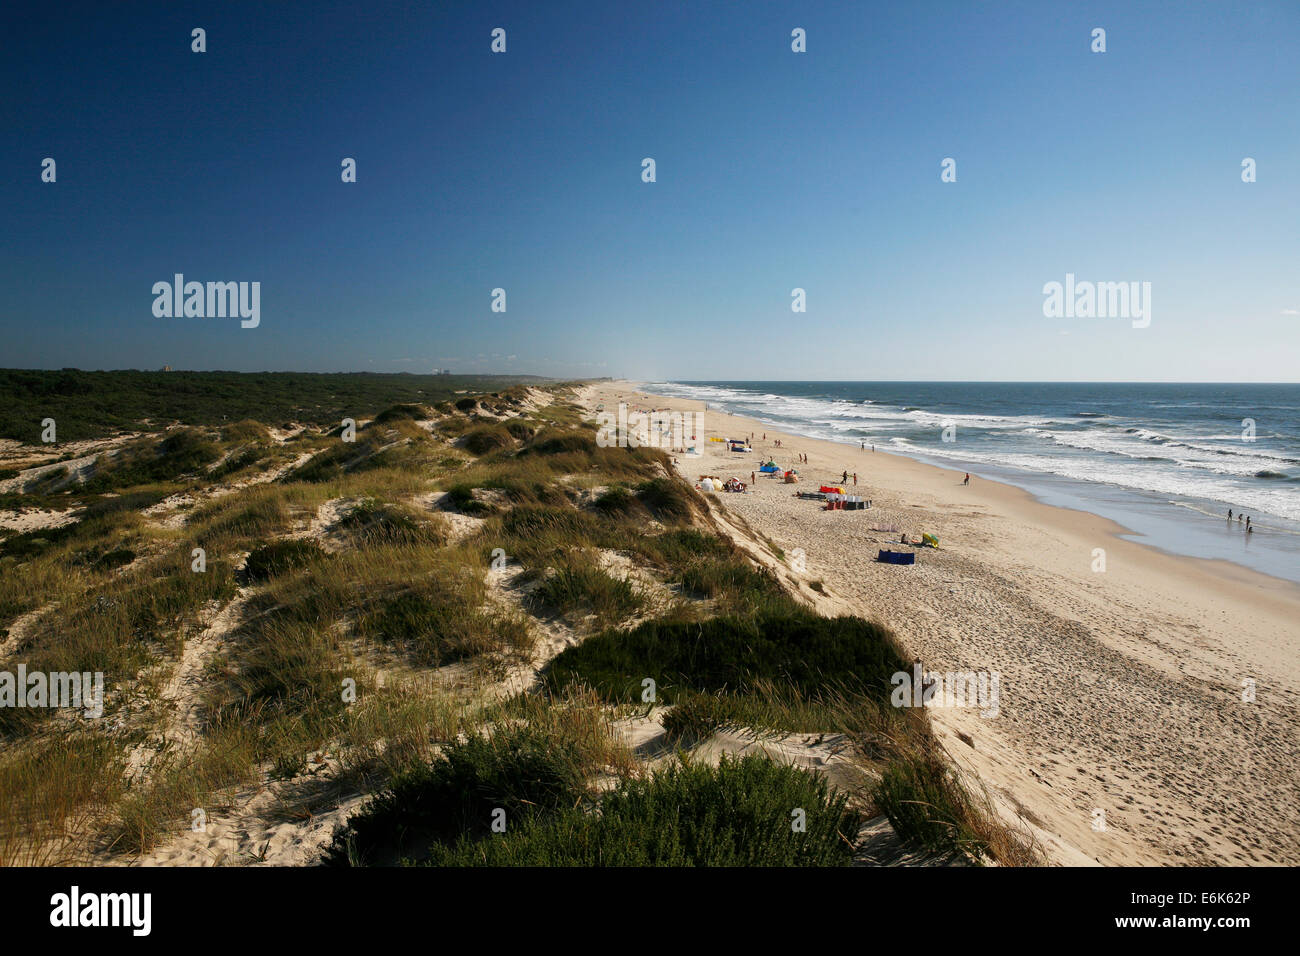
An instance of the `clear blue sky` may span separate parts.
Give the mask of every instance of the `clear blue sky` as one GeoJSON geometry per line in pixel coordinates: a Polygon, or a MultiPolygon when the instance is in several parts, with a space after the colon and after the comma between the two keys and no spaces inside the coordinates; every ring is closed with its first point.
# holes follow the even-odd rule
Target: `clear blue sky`
{"type": "Polygon", "coordinates": [[[0,20],[0,366],[426,371],[432,368],[641,378],[1298,381],[1300,348],[1300,3],[861,2],[526,3],[5,3],[0,20]],[[152,284],[180,272],[197,281],[261,281],[261,327],[247,331],[230,319],[154,318],[152,284]],[[1044,318],[1042,286],[1070,272],[1085,280],[1152,282],[1152,322],[1044,318]],[[340,182],[341,158],[357,158],[358,183],[340,182]],[[207,53],[190,53],[191,28],[207,29],[207,53]],[[807,289],[808,313],[791,313],[791,288],[807,289]],[[1107,53],[1090,52],[1092,27],[1107,29],[1107,53]],[[942,158],[957,159],[957,183],[940,183],[942,158]],[[489,51],[492,28],[507,29],[507,53],[489,51]],[[790,51],[792,28],[806,28],[808,53],[790,51]],[[1258,161],[1258,182],[1241,182],[1242,157],[1258,161]],[[490,311],[492,288],[506,288],[508,312],[490,311]],[[57,160],[57,183],[39,181],[44,157],[57,160]],[[658,182],[641,182],[641,159],[656,159],[658,182]]]}

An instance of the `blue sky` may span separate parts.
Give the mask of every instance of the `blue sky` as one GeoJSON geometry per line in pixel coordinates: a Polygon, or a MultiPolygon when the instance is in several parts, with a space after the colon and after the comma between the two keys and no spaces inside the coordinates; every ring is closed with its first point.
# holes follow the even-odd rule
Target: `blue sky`
{"type": "Polygon", "coordinates": [[[0,366],[426,371],[433,369],[691,379],[1298,381],[1300,335],[1300,4],[1076,3],[326,3],[6,4],[0,20],[0,366]],[[196,281],[261,281],[261,326],[250,330],[227,318],[154,318],[152,285],[179,272],[196,281]],[[1042,286],[1069,273],[1082,280],[1151,282],[1152,324],[1143,330],[1122,319],[1044,318],[1042,286]],[[341,158],[357,158],[357,183],[340,182],[341,158]],[[207,30],[207,53],[190,52],[191,28],[207,30]],[[492,28],[507,30],[507,53],[490,52],[492,28]],[[1106,29],[1107,53],[1090,52],[1092,28],[1106,29]],[[807,53],[790,51],[792,28],[807,30],[807,53]],[[1241,182],[1242,158],[1257,160],[1258,182],[1241,182]],[[642,157],[656,159],[657,183],[641,182],[642,157]],[[43,158],[57,160],[57,183],[40,182],[43,158]],[[957,160],[957,182],[939,181],[944,157],[957,160]],[[806,289],[807,313],[790,312],[794,287],[806,289]],[[490,311],[494,287],[506,289],[507,312],[490,311]]]}

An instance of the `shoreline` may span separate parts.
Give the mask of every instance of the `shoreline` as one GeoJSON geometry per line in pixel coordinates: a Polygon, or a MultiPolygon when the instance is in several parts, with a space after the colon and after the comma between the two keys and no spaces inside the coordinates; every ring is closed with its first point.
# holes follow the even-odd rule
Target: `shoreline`
{"type": "MultiPolygon", "coordinates": [[[[990,721],[963,710],[934,710],[931,719],[956,763],[977,775],[997,801],[1034,825],[1058,862],[1133,865],[1294,863],[1300,860],[1300,672],[1295,653],[1300,586],[1233,563],[1174,554],[1121,536],[1131,531],[1106,516],[1045,503],[1021,487],[982,478],[962,486],[963,471],[778,430],[757,420],[709,409],[695,459],[678,455],[678,471],[694,484],[701,473],[748,478],[770,456],[788,468],[797,453],[807,453],[802,490],[839,482],[842,471],[858,472],[857,494],[874,500],[869,511],[826,512],[782,482],[759,478],[751,493],[711,496],[784,552],[805,551],[808,581],[822,581],[840,611],[881,620],[934,670],[989,670],[1003,674],[1003,715],[990,721]],[[898,546],[899,534],[874,529],[895,526],[903,533],[937,533],[940,549],[917,549],[917,565],[900,567],[877,564],[877,549],[898,546]],[[729,454],[706,436],[734,437],[755,433],[754,454],[729,454]],[[1242,702],[1242,682],[1249,677],[1258,686],[1258,706],[1242,702]],[[1104,551],[1104,572],[1094,571],[1095,549],[1104,551]],[[1106,817],[1106,830],[1093,829],[1098,811],[1106,817]]],[[[629,382],[592,385],[589,402],[703,412],[704,402],[654,395],[629,382]]]]}
{"type": "MultiPolygon", "coordinates": [[[[1097,522],[1100,533],[1123,545],[1140,548],[1177,563],[1198,567],[1202,573],[1217,578],[1229,578],[1235,583],[1281,594],[1293,601],[1300,614],[1300,584],[1225,558],[1204,558],[1172,551],[1151,543],[1124,536],[1142,536],[1138,532],[1105,515],[1087,509],[1049,503],[1031,490],[1000,478],[980,476],[980,481],[992,483],[1007,490],[1008,495],[1022,496],[1024,505],[1044,510],[1040,516],[1050,522],[1051,512],[1066,512],[1097,522]]],[[[706,415],[735,420],[749,430],[780,437],[786,441],[821,444],[845,449],[846,453],[865,454],[876,457],[884,456],[890,460],[959,477],[965,471],[885,450],[854,449],[851,444],[784,431],[764,421],[708,407],[706,415]]],[[[675,398],[645,391],[642,382],[614,382],[639,395],[653,398],[671,408],[690,406],[689,410],[705,410],[703,400],[675,398]]]]}
{"type": "MultiPolygon", "coordinates": [[[[1191,492],[1158,491],[1147,485],[1073,476],[1068,470],[1034,470],[992,460],[966,461],[947,457],[923,447],[896,448],[893,444],[880,444],[878,452],[922,463],[941,470],[964,472],[1022,490],[1044,506],[1083,512],[1107,519],[1125,530],[1117,534],[1167,555],[1203,561],[1227,563],[1300,588],[1300,523],[1260,506],[1253,511],[1255,535],[1246,534],[1244,526],[1225,518],[1229,507],[1245,516],[1245,508],[1228,499],[1210,499],[1191,492]]],[[[770,430],[850,448],[857,437],[846,441],[811,422],[790,421],[763,411],[717,410],[716,414],[732,414],[770,430]]],[[[676,396],[659,394],[656,383],[638,383],[638,388],[664,400],[676,396]]],[[[680,396],[704,402],[714,401],[709,395],[680,396]]]]}

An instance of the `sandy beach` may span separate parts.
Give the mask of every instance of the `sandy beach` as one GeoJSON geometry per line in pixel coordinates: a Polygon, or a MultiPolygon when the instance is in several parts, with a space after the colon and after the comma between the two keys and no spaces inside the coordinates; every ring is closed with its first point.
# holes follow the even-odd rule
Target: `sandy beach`
{"type": "MultiPolygon", "coordinates": [[[[1300,861],[1300,681],[1300,587],[1230,564],[1176,556],[1118,537],[1125,529],[1096,515],[1044,505],[1020,489],[937,467],[878,451],[777,432],[759,422],[707,410],[699,457],[678,456],[681,476],[695,483],[703,473],[745,480],[767,459],[798,470],[804,481],[794,486],[761,475],[746,494],[717,494],[718,502],[788,554],[802,548],[808,582],[821,581],[828,595],[823,608],[874,618],[892,627],[928,670],[1000,673],[1000,706],[996,717],[982,717],[974,707],[933,709],[934,725],[956,762],[977,775],[995,799],[1032,825],[1051,861],[1065,864],[1146,865],[1294,864],[1300,861]],[[793,493],[839,482],[849,472],[849,492],[873,500],[869,510],[830,511],[793,493]],[[877,551],[886,547],[918,553],[913,567],[877,563],[877,551]],[[752,454],[732,453],[708,437],[739,438],[754,434],[752,454]],[[903,547],[899,535],[937,535],[940,549],[903,547]],[[1097,570],[1097,548],[1104,550],[1104,570],[1097,570]]],[[[593,385],[588,406],[704,411],[702,403],[650,395],[627,382],[593,385]]]]}

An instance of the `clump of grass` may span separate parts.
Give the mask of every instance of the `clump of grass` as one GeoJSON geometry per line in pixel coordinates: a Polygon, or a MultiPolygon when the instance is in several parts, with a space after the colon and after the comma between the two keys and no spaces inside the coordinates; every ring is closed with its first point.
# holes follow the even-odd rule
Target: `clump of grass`
{"type": "Polygon", "coordinates": [[[527,441],[532,438],[535,432],[535,428],[529,423],[516,418],[505,423],[505,428],[514,439],[521,441],[527,441]]]}
{"type": "Polygon", "coordinates": [[[30,745],[0,749],[0,866],[48,866],[84,864],[84,846],[79,847],[75,839],[121,795],[124,768],[120,752],[111,740],[95,734],[59,734],[30,745]]]}
{"type": "Polygon", "coordinates": [[[699,559],[708,559],[716,561],[726,561],[733,558],[735,550],[730,542],[716,535],[693,528],[673,528],[656,535],[638,539],[634,545],[641,553],[663,568],[678,568],[691,561],[699,559]]]}
{"type": "Polygon", "coordinates": [[[753,755],[740,759],[723,758],[717,767],[692,763],[665,768],[648,779],[628,781],[601,799],[598,811],[569,806],[526,815],[503,834],[485,838],[464,834],[452,845],[434,845],[428,864],[445,866],[843,866],[852,861],[852,843],[863,818],[846,807],[846,796],[833,793],[822,776],[753,755]]]}
{"type": "Polygon", "coordinates": [[[700,494],[681,481],[659,476],[643,483],[637,489],[637,497],[654,515],[662,520],[677,522],[689,521],[693,516],[707,512],[707,507],[700,494]]]}
{"type": "Polygon", "coordinates": [[[588,513],[579,511],[570,506],[538,505],[521,505],[513,508],[500,519],[500,532],[509,540],[504,546],[508,553],[522,557],[548,556],[577,547],[617,546],[618,536],[614,530],[588,513]]]}
{"type": "Polygon", "coordinates": [[[244,566],[244,572],[250,582],[265,581],[277,576],[306,566],[323,558],[325,553],[316,542],[305,539],[288,539],[269,543],[251,552],[244,566]]]}
{"type": "Polygon", "coordinates": [[[265,425],[253,419],[245,419],[238,422],[224,426],[221,430],[222,441],[233,443],[255,443],[265,445],[271,443],[272,439],[269,431],[265,425]]]}
{"type": "Polygon", "coordinates": [[[638,509],[638,501],[627,488],[617,485],[609,488],[593,501],[593,507],[602,514],[613,517],[625,517],[635,513],[638,509]]]}
{"type": "Polygon", "coordinates": [[[935,853],[948,853],[958,848],[976,858],[987,855],[987,844],[971,827],[971,821],[979,815],[979,811],[950,768],[935,756],[927,755],[900,758],[887,765],[873,794],[874,803],[888,817],[899,837],[935,853]]]}
{"type": "Polygon", "coordinates": [[[430,516],[419,516],[408,509],[372,498],[363,500],[349,510],[340,522],[340,526],[354,533],[366,543],[380,542],[394,544],[445,543],[448,538],[446,529],[430,516]]]}
{"type": "Polygon", "coordinates": [[[282,615],[274,615],[241,631],[234,671],[223,685],[215,689],[209,703],[210,712],[219,716],[246,718],[253,705],[272,706],[275,711],[299,716],[309,714],[337,714],[343,705],[342,680],[346,675],[336,633],[331,627],[297,621],[282,615]]]}
{"type": "Polygon", "coordinates": [[[359,623],[359,632],[374,639],[406,647],[418,662],[432,666],[440,666],[484,654],[526,651],[531,645],[530,633],[523,619],[501,612],[490,612],[480,608],[482,581],[468,572],[447,576],[385,600],[359,623]]]}
{"type": "Polygon", "coordinates": [[[531,443],[526,450],[530,454],[548,455],[575,454],[590,456],[595,455],[598,447],[594,437],[589,434],[570,430],[549,429],[540,433],[531,443]]]}
{"type": "Polygon", "coordinates": [[[627,618],[641,609],[645,602],[627,578],[615,578],[588,560],[572,559],[544,577],[533,594],[534,600],[542,606],[564,613],[579,611],[591,611],[600,625],[608,625],[627,618]]]}
{"type": "Polygon", "coordinates": [[[703,692],[688,690],[674,695],[675,704],[663,714],[662,722],[671,740],[692,741],[702,740],[723,729],[746,729],[760,733],[844,733],[857,740],[862,751],[868,756],[893,755],[893,744],[907,738],[916,729],[908,723],[909,714],[891,706],[881,696],[856,690],[844,690],[835,682],[811,692],[764,678],[754,678],[746,692],[715,691],[703,692]]]}
{"type": "Polygon", "coordinates": [[[372,423],[383,424],[399,420],[422,421],[428,420],[431,416],[428,409],[424,406],[412,403],[405,403],[392,406],[379,413],[374,419],[372,423]]]}
{"type": "Polygon", "coordinates": [[[429,434],[406,419],[399,418],[385,423],[371,422],[352,442],[334,441],[301,466],[281,477],[281,483],[301,482],[320,483],[337,481],[348,475],[364,473],[386,468],[423,466],[429,452],[429,434]]]}
{"type": "Polygon", "coordinates": [[[514,439],[510,432],[503,426],[496,424],[477,426],[467,431],[462,438],[463,447],[472,454],[480,456],[503,449],[513,447],[514,439]]]}
{"type": "Polygon", "coordinates": [[[488,502],[478,500],[474,495],[474,489],[471,485],[464,483],[459,483],[448,489],[446,503],[462,513],[475,516],[485,516],[495,513],[496,508],[488,502]]]}
{"type": "Polygon", "coordinates": [[[111,456],[102,456],[96,464],[96,472],[84,485],[86,492],[102,492],[156,482],[173,481],[185,476],[202,474],[206,467],[221,456],[221,448],[201,430],[194,428],[181,428],[159,441],[149,438],[132,443],[111,456]]]}
{"type": "Polygon", "coordinates": [[[190,517],[189,525],[197,536],[210,550],[236,547],[238,544],[262,541],[287,531],[291,523],[290,497],[283,488],[271,486],[259,486],[234,495],[218,499],[197,509],[190,517]]]}
{"type": "Polygon", "coordinates": [[[261,447],[254,445],[232,453],[226,459],[208,471],[206,476],[211,480],[219,480],[230,476],[260,463],[265,459],[265,454],[261,447]]]}

